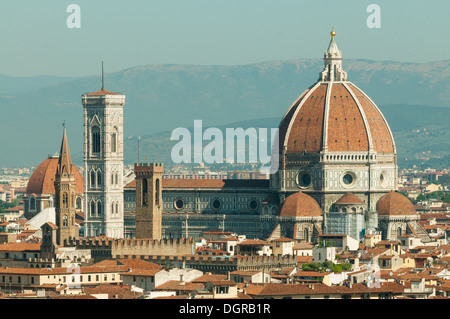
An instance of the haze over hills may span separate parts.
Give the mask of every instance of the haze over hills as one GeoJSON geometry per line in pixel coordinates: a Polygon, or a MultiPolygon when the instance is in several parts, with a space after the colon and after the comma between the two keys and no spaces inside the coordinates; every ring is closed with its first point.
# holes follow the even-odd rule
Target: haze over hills
{"type": "MultiPolygon", "coordinates": [[[[203,120],[203,126],[234,127],[238,121],[250,127],[277,127],[281,118],[292,103],[304,90],[316,82],[323,65],[322,59],[304,59],[288,61],[275,61],[233,66],[159,65],[139,66],[105,75],[105,88],[115,92],[120,92],[127,95],[124,111],[125,162],[130,163],[136,161],[136,137],[141,134],[141,152],[147,159],[164,161],[170,154],[170,132],[176,127],[192,127],[195,119],[203,120]]],[[[348,73],[348,79],[361,88],[381,109],[393,130],[398,150],[400,164],[403,158],[411,158],[417,154],[428,151],[443,157],[450,153],[449,137],[450,94],[450,60],[416,64],[387,61],[344,60],[344,68],[348,73]]],[[[82,116],[81,93],[97,91],[101,85],[100,75],[80,78],[48,77],[20,78],[0,76],[0,167],[34,166],[59,149],[62,135],[62,123],[65,119],[72,156],[76,164],[82,164],[82,116]]]]}

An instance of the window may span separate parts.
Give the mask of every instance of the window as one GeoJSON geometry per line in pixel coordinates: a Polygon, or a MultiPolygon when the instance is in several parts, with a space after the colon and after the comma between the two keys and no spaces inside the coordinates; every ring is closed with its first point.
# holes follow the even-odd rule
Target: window
{"type": "Polygon", "coordinates": [[[312,181],[312,178],[310,174],[306,172],[300,172],[297,177],[297,183],[300,188],[307,188],[311,185],[312,181]]]}
{"type": "Polygon", "coordinates": [[[249,207],[251,210],[255,210],[257,209],[259,205],[257,200],[253,199],[249,202],[249,207]]]}
{"type": "Polygon", "coordinates": [[[145,177],[142,181],[142,195],[141,202],[142,206],[147,206],[148,188],[148,182],[146,178],[145,177]]]}
{"type": "Polygon", "coordinates": [[[68,195],[65,193],[64,192],[62,198],[63,208],[67,208],[68,206],[68,195]]]}
{"type": "Polygon", "coordinates": [[[155,186],[155,204],[158,205],[159,205],[159,201],[160,189],[160,183],[159,179],[156,179],[155,186]]]}
{"type": "Polygon", "coordinates": [[[102,173],[103,172],[99,171],[97,173],[97,186],[103,185],[102,184],[102,173]]]}
{"type": "Polygon", "coordinates": [[[34,284],[34,277],[31,277],[31,284],[34,284]]]}
{"type": "Polygon", "coordinates": [[[115,153],[116,151],[117,153],[117,128],[112,129],[114,130],[112,134],[111,135],[111,152],[115,153]]]}
{"type": "Polygon", "coordinates": [[[177,210],[181,210],[184,206],[184,201],[182,199],[178,199],[174,202],[174,206],[177,210]]]}
{"type": "Polygon", "coordinates": [[[102,213],[102,206],[101,202],[98,202],[97,205],[97,215],[101,215],[102,213]]]}
{"type": "Polygon", "coordinates": [[[36,208],[36,201],[34,197],[31,197],[30,200],[30,210],[35,210],[36,208]]]}
{"type": "Polygon", "coordinates": [[[221,201],[218,199],[214,199],[212,203],[212,207],[214,210],[218,210],[220,209],[222,204],[221,205],[221,201]]]}
{"type": "Polygon", "coordinates": [[[100,131],[98,127],[93,127],[92,132],[92,152],[95,153],[100,153],[100,131]]]}
{"type": "Polygon", "coordinates": [[[90,176],[90,182],[91,182],[90,184],[91,188],[95,188],[96,187],[95,180],[95,172],[93,171],[91,171],[90,176]]]}
{"type": "Polygon", "coordinates": [[[95,208],[96,206],[94,201],[91,201],[90,210],[91,216],[94,216],[95,214],[95,208]]]}
{"type": "Polygon", "coordinates": [[[78,209],[82,209],[82,201],[81,197],[77,197],[76,202],[76,208],[78,209]]]}
{"type": "Polygon", "coordinates": [[[92,281],[91,280],[91,275],[88,275],[88,282],[92,281]]]}
{"type": "Polygon", "coordinates": [[[68,219],[67,215],[64,215],[63,218],[63,226],[68,226],[68,219]]]}

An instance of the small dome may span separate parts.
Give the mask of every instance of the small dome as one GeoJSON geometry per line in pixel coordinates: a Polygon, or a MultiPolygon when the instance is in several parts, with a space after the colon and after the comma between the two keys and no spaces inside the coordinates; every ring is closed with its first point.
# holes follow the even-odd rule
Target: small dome
{"type": "Polygon", "coordinates": [[[321,208],[315,199],[308,195],[299,191],[287,197],[281,205],[278,210],[278,216],[283,217],[307,217],[322,216],[322,210],[321,208]]]}
{"type": "Polygon", "coordinates": [[[358,205],[364,204],[364,201],[363,201],[351,192],[348,192],[336,201],[334,204],[341,205],[353,205],[360,204],[358,205]]]}
{"type": "MultiPolygon", "coordinates": [[[[57,169],[59,157],[57,156],[50,156],[45,160],[35,169],[30,178],[27,185],[26,194],[55,194],[55,186],[54,188],[55,177],[57,169]]],[[[84,191],[83,178],[81,174],[77,168],[72,164],[76,182],[76,186],[75,190],[77,194],[82,194],[84,191]]]]}
{"type": "Polygon", "coordinates": [[[387,194],[383,195],[378,201],[376,205],[376,210],[379,216],[405,215],[416,215],[417,212],[414,206],[408,198],[397,192],[392,191],[387,194]]]}

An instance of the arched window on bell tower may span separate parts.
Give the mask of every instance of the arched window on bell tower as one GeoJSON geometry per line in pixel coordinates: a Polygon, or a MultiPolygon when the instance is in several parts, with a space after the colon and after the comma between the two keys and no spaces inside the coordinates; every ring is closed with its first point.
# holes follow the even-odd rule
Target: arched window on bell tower
{"type": "Polygon", "coordinates": [[[99,217],[102,213],[102,203],[99,201],[97,204],[97,214],[99,217]]]}
{"type": "Polygon", "coordinates": [[[156,179],[155,184],[155,204],[158,205],[159,205],[160,188],[160,183],[159,179],[156,179]]]}
{"type": "Polygon", "coordinates": [[[95,172],[93,171],[91,171],[90,176],[90,183],[91,188],[95,188],[96,186],[96,181],[95,172]]]}
{"type": "Polygon", "coordinates": [[[90,212],[91,216],[95,216],[95,209],[96,211],[95,206],[96,208],[95,203],[94,201],[91,201],[90,208],[90,212]]]}
{"type": "Polygon", "coordinates": [[[98,170],[97,173],[97,186],[101,186],[102,184],[102,174],[101,170],[98,170]]]}
{"type": "Polygon", "coordinates": [[[111,135],[111,152],[116,153],[117,151],[117,144],[118,130],[115,126],[111,135]]]}
{"type": "Polygon", "coordinates": [[[142,179],[142,191],[141,202],[142,206],[146,206],[147,205],[148,189],[148,182],[146,178],[142,179]]]}
{"type": "Polygon", "coordinates": [[[68,206],[68,197],[67,193],[63,193],[62,198],[62,205],[63,203],[62,207],[64,208],[67,208],[68,206]]]}
{"type": "Polygon", "coordinates": [[[63,226],[68,226],[68,219],[67,215],[64,215],[63,218],[63,226]]]}
{"type": "Polygon", "coordinates": [[[100,129],[96,126],[92,128],[92,153],[100,153],[100,129]]]}

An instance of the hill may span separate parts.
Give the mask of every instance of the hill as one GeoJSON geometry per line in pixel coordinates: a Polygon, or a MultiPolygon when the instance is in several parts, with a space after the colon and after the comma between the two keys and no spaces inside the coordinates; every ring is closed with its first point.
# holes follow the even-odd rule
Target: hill
{"type": "MultiPolygon", "coordinates": [[[[130,162],[137,152],[133,142],[136,136],[152,136],[153,148],[148,148],[148,153],[162,154],[168,145],[158,146],[157,140],[162,138],[161,132],[171,132],[175,127],[192,127],[194,119],[202,119],[204,126],[218,126],[239,121],[273,118],[276,125],[294,100],[308,87],[316,81],[324,63],[319,58],[288,61],[275,61],[233,66],[157,65],[138,66],[106,75],[105,84],[106,89],[127,94],[124,119],[126,143],[126,159],[130,162]]],[[[82,108],[80,99],[81,93],[96,91],[100,86],[100,77],[64,78],[53,78],[48,81],[33,79],[32,84],[20,88],[20,82],[0,76],[1,95],[0,100],[0,166],[11,167],[37,165],[49,154],[58,150],[62,133],[61,123],[65,120],[72,154],[80,165],[82,146],[82,108]]],[[[344,68],[348,73],[349,79],[369,95],[386,114],[392,129],[401,133],[398,138],[413,139],[414,134],[407,135],[409,130],[428,126],[437,134],[442,132],[444,114],[450,98],[450,60],[418,64],[387,61],[344,60],[344,68]],[[423,106],[440,107],[424,113],[423,106]],[[437,127],[430,127],[436,121],[440,123],[437,127]]],[[[418,140],[415,146],[408,144],[408,150],[413,149],[415,153],[423,151],[418,140]]],[[[434,142],[426,140],[436,135],[424,136],[425,146],[434,142]]],[[[144,140],[141,150],[149,146],[144,140]]]]}

